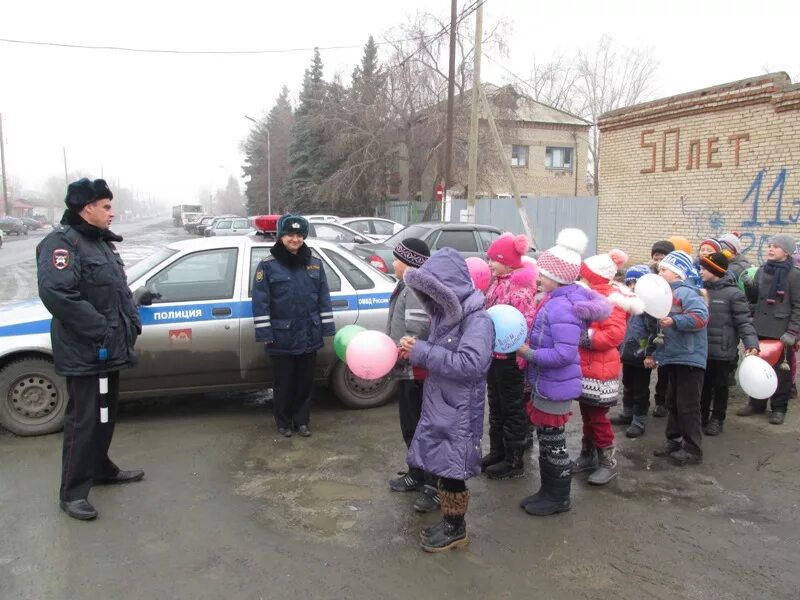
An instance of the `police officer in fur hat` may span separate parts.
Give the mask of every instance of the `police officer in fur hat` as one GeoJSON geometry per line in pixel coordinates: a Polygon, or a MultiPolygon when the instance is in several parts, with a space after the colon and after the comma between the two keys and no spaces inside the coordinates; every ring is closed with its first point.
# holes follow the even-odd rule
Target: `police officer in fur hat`
{"type": "Polygon", "coordinates": [[[321,260],[313,255],[304,241],[309,231],[309,223],[303,216],[286,214],[279,219],[277,226],[277,240],[270,250],[270,254],[259,263],[254,276],[252,302],[256,341],[264,344],[273,366],[274,390],[274,414],[278,432],[285,437],[291,437],[293,430],[303,437],[310,436],[310,397],[317,351],[323,347],[323,337],[334,336],[335,328],[328,284],[321,260]]]}
{"type": "Polygon", "coordinates": [[[142,329],[139,315],[127,283],[124,265],[114,244],[123,240],[109,229],[114,216],[112,205],[113,194],[104,180],[82,179],[69,184],[65,201],[67,208],[58,226],[41,241],[36,250],[39,297],[52,315],[51,334],[55,371],[66,378],[68,397],[64,420],[64,430],[60,506],[71,517],[82,520],[93,520],[98,513],[88,500],[90,490],[94,485],[136,482],[144,477],[143,470],[122,470],[107,456],[114,429],[119,389],[119,370],[135,365],[134,344],[142,329]],[[107,413],[101,419],[99,374],[107,374],[107,413]]]}

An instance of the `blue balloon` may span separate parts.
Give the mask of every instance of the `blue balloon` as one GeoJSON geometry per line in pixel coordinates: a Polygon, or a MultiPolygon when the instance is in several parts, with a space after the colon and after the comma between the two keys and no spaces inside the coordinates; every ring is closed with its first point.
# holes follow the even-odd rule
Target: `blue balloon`
{"type": "Polygon", "coordinates": [[[526,321],[524,315],[517,309],[511,305],[500,304],[489,308],[487,312],[493,322],[495,331],[495,340],[494,351],[498,353],[509,353],[514,352],[521,347],[526,340],[528,335],[528,330],[526,321]]]}

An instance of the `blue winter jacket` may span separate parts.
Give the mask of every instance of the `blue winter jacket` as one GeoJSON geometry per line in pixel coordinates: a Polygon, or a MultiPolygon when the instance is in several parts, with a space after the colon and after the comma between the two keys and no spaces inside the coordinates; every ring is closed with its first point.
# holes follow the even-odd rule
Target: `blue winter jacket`
{"type": "Polygon", "coordinates": [[[674,321],[674,325],[663,329],[664,339],[663,345],[655,347],[654,357],[659,366],[672,365],[683,365],[706,368],[708,349],[706,328],[709,317],[708,307],[699,290],[691,284],[684,281],[678,281],[671,284],[673,292],[673,304],[669,315],[674,321]]]}
{"type": "Polygon", "coordinates": [[[323,347],[323,336],[334,336],[335,328],[328,285],[321,260],[312,256],[309,248],[303,245],[296,256],[290,255],[282,244],[278,243],[271,249],[271,254],[261,261],[254,274],[252,300],[255,340],[266,344],[265,349],[268,354],[281,355],[297,355],[315,352],[323,347]]]}

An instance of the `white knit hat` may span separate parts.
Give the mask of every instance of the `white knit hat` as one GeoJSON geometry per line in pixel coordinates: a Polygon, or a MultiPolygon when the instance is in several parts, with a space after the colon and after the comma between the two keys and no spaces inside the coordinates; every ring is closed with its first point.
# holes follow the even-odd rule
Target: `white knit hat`
{"type": "Polygon", "coordinates": [[[561,284],[569,284],[574,282],[578,277],[581,264],[581,255],[585,250],[588,243],[588,238],[582,230],[574,228],[567,228],[558,233],[556,245],[542,253],[537,260],[541,275],[561,284]]]}
{"type": "Polygon", "coordinates": [[[624,265],[628,261],[628,256],[624,251],[617,249],[613,249],[605,254],[600,254],[586,258],[583,262],[579,274],[592,283],[600,283],[600,280],[609,281],[613,280],[617,273],[624,265]]]}

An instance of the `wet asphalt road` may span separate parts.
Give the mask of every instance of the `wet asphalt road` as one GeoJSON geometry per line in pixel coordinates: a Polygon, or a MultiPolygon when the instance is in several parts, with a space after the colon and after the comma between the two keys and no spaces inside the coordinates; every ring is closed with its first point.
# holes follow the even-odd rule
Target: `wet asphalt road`
{"type": "MultiPolygon", "coordinates": [[[[744,420],[733,415],[743,398],[734,395],[724,435],[705,439],[706,462],[697,467],[679,469],[652,457],[650,451],[662,442],[664,419],[651,419],[647,435],[637,440],[619,439],[621,476],[606,488],[591,488],[579,477],[573,485],[573,511],[550,518],[529,518],[516,503],[539,483],[534,448],[524,479],[502,482],[473,478],[468,527],[472,541],[468,549],[431,557],[417,548],[418,529],[437,520],[435,515],[418,516],[412,511],[413,494],[390,493],[386,482],[403,464],[404,454],[395,404],[365,411],[344,411],[321,389],[315,397],[311,438],[278,438],[262,394],[254,393],[139,401],[123,406],[111,454],[124,467],[143,467],[147,478],[138,484],[94,489],[90,497],[101,513],[97,522],[83,523],[66,518],[57,507],[61,439],[58,435],[26,439],[0,434],[0,599],[147,598],[555,598],[690,598],[694,599],[797,598],[800,587],[800,509],[800,418],[792,409],[784,427],[769,426],[763,416],[744,420]]],[[[131,235],[144,248],[179,235],[166,229],[131,235]]],[[[568,426],[570,451],[576,454],[580,441],[580,414],[568,426]]]]}

